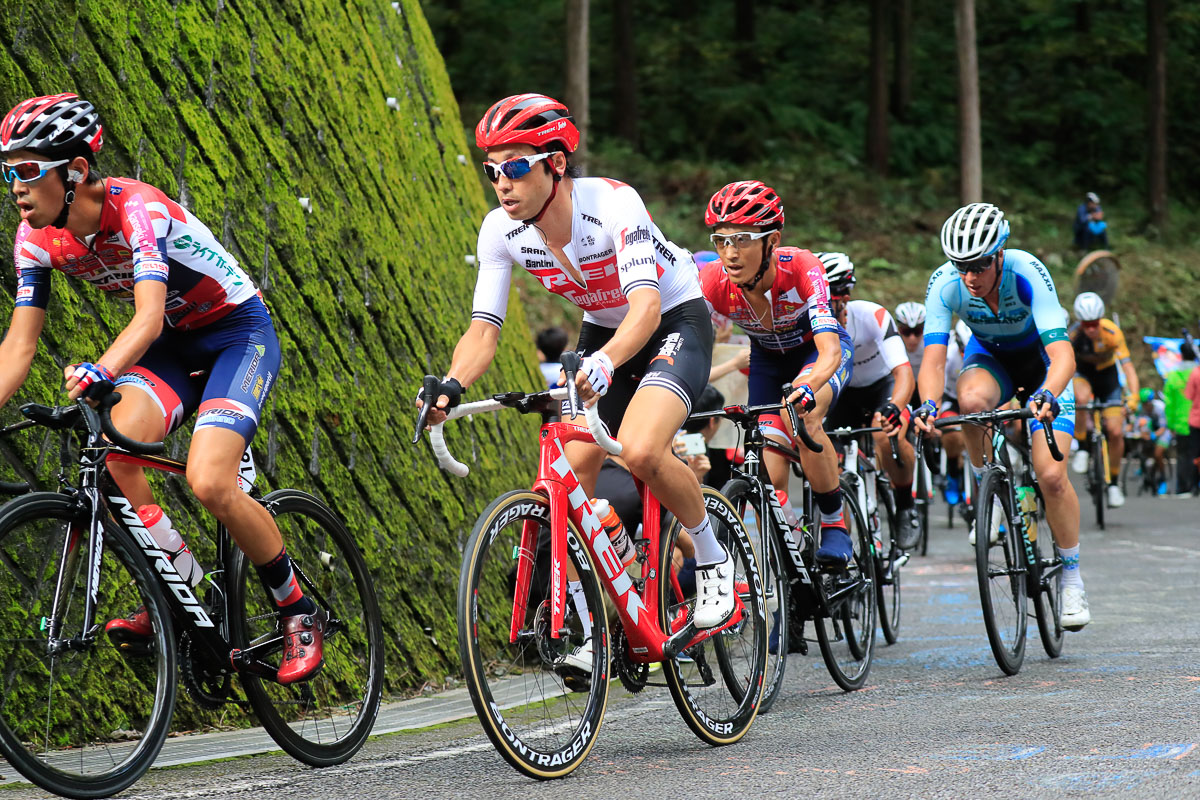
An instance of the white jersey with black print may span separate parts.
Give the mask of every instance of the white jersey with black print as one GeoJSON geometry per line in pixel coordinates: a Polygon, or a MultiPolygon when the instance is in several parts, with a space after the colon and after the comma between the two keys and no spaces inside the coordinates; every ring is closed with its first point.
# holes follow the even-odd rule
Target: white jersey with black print
{"type": "Polygon", "coordinates": [[[847,304],[845,328],[854,345],[854,363],[852,376],[848,385],[853,388],[868,386],[891,374],[894,368],[908,362],[908,354],[890,313],[882,305],[862,300],[854,300],[847,304]]]}

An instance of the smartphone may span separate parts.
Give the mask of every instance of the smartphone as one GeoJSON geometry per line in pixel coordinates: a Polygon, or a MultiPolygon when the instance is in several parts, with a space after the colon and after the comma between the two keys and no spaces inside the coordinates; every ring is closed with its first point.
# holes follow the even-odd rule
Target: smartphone
{"type": "Polygon", "coordinates": [[[692,433],[690,434],[682,434],[679,438],[685,445],[685,451],[686,455],[697,455],[704,454],[707,448],[703,435],[699,433],[692,433]]]}

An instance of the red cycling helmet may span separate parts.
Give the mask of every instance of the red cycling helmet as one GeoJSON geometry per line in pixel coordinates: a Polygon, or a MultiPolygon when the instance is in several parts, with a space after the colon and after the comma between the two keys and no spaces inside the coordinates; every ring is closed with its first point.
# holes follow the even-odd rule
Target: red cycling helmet
{"type": "Polygon", "coordinates": [[[25,149],[42,152],[59,152],[83,142],[94,154],[101,149],[103,142],[103,130],[94,106],[71,92],[54,95],[30,98],[17,104],[0,123],[0,154],[25,149]]]}
{"type": "Polygon", "coordinates": [[[739,181],[727,185],[712,196],[705,211],[705,225],[711,227],[721,224],[746,225],[780,229],[784,226],[784,213],[781,200],[774,190],[760,181],[739,181]]]}
{"type": "Polygon", "coordinates": [[[478,147],[485,150],[503,145],[523,143],[544,151],[551,142],[560,142],[568,153],[576,151],[580,135],[566,106],[550,97],[539,94],[521,94],[505,98],[491,106],[476,126],[476,142],[478,147]]]}

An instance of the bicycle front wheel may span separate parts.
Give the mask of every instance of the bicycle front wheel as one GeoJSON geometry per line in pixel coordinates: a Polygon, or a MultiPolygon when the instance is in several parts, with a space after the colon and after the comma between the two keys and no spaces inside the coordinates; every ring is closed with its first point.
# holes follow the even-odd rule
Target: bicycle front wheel
{"type": "MultiPolygon", "coordinates": [[[[714,532],[726,551],[733,556],[735,589],[744,608],[740,622],[691,647],[662,665],[672,698],[687,725],[704,742],[717,746],[735,743],[744,736],[758,712],[764,687],[768,642],[767,615],[759,562],[742,520],[728,499],[712,488],[702,487],[704,500],[714,532]]],[[[672,634],[691,618],[695,597],[678,579],[679,570],[674,559],[677,540],[682,529],[677,520],[664,535],[660,557],[660,622],[664,631],[672,634]]]]}
{"type": "Polygon", "coordinates": [[[751,539],[757,543],[762,564],[764,591],[767,609],[768,651],[764,689],[758,713],[766,713],[773,706],[782,688],[786,667],[789,644],[788,628],[790,612],[789,591],[789,580],[783,560],[783,544],[776,538],[769,518],[759,506],[753,490],[745,480],[736,479],[727,483],[722,491],[742,519],[751,539]]]}
{"type": "Polygon", "coordinates": [[[32,783],[58,795],[81,798],[103,797],[122,791],[139,779],[155,760],[168,732],[176,696],[176,650],[165,598],[140,549],[124,531],[106,526],[100,563],[93,566],[88,511],[62,494],[36,493],[13,500],[0,509],[0,677],[0,750],[9,763],[32,783]],[[118,649],[102,629],[107,620],[124,617],[144,606],[153,632],[149,638],[118,649]],[[100,578],[94,620],[84,620],[88,570],[96,570],[100,578]]]}
{"type": "MultiPolygon", "coordinates": [[[[368,568],[352,537],[333,511],[314,497],[300,491],[284,489],[267,494],[261,501],[276,520],[302,591],[329,614],[323,645],[324,666],[310,681],[286,686],[264,678],[243,674],[242,682],[251,705],[269,735],[290,755],[309,766],[322,767],[345,762],[357,752],[371,732],[380,706],[384,668],[383,634],[379,607],[368,568]]],[[[277,610],[244,554],[235,552],[231,596],[231,636],[235,647],[248,648],[279,637],[279,619],[277,610]]]]}
{"type": "Polygon", "coordinates": [[[853,557],[845,569],[834,572],[824,571],[819,574],[823,606],[816,616],[817,637],[822,655],[833,680],[845,691],[854,691],[864,686],[873,658],[877,610],[877,595],[874,544],[872,536],[854,497],[843,493],[846,525],[853,545],[853,557]]]}
{"type": "Polygon", "coordinates": [[[550,585],[566,566],[551,564],[551,521],[549,501],[543,495],[525,490],[506,493],[493,501],[479,518],[465,548],[457,600],[459,654],[470,695],[483,729],[501,756],[518,771],[539,780],[566,776],[582,763],[594,745],[606,709],[609,687],[609,641],[605,606],[595,567],[576,527],[568,520],[567,555],[578,576],[583,600],[567,596],[563,629],[552,632],[550,585]]]}
{"type": "Polygon", "coordinates": [[[1037,493],[1037,532],[1032,542],[1032,554],[1037,564],[1030,574],[1036,579],[1034,607],[1040,636],[1045,651],[1049,657],[1056,658],[1061,655],[1064,637],[1064,629],[1061,623],[1062,599],[1063,594],[1061,560],[1055,550],[1050,531],[1046,519],[1044,499],[1039,489],[1037,493]],[[1049,548],[1050,558],[1042,558],[1043,548],[1049,548]]]}
{"type": "Polygon", "coordinates": [[[1008,482],[998,469],[989,469],[984,475],[976,501],[977,514],[975,543],[978,579],[984,621],[991,649],[998,665],[1007,675],[1016,675],[1022,664],[1025,650],[1027,617],[1025,556],[1021,548],[1021,537],[1017,530],[1017,521],[1010,504],[1010,494],[1008,482]]]}
{"type": "Polygon", "coordinates": [[[1105,463],[1104,450],[1107,446],[1101,435],[1098,439],[1099,444],[1094,444],[1089,462],[1089,470],[1091,474],[1092,498],[1094,506],[1096,526],[1101,530],[1105,530],[1105,518],[1107,483],[1107,476],[1105,472],[1105,463]]]}

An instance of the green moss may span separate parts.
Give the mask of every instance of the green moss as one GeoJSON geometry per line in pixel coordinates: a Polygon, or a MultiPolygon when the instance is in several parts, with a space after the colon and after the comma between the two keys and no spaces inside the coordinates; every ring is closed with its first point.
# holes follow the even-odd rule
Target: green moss
{"type": "MultiPolygon", "coordinates": [[[[441,57],[415,0],[400,5],[358,0],[152,0],[134,5],[115,0],[7,4],[0,9],[0,104],[7,106],[28,95],[74,90],[96,103],[106,123],[106,145],[99,162],[104,173],[141,178],[178,198],[219,236],[264,291],[284,347],[284,364],[254,447],[266,488],[289,486],[314,491],[342,514],[368,559],[385,616],[389,692],[458,671],[454,603],[461,544],[487,501],[501,491],[528,483],[533,471],[535,421],[513,415],[483,419],[449,436],[460,456],[478,452],[481,461],[464,482],[437,471],[427,445],[411,446],[412,402],[424,373],[446,370],[455,341],[466,326],[476,271],[464,261],[486,208],[477,175],[456,160],[468,147],[441,57]],[[313,213],[303,211],[297,197],[311,197],[313,213]]],[[[62,365],[99,355],[129,319],[130,311],[85,285],[55,275],[48,323],[34,367],[16,401],[59,401],[62,365]]],[[[540,385],[521,306],[515,294],[496,364],[472,394],[540,385]]],[[[155,478],[157,496],[203,557],[211,521],[177,479],[155,478]]],[[[0,477],[37,464],[44,438],[30,435],[4,449],[0,477]]],[[[11,313],[14,277],[3,269],[0,315],[11,313]]],[[[0,231],[11,239],[18,220],[7,204],[0,213],[0,231]]],[[[180,727],[205,721],[204,714],[185,702],[180,727]]],[[[86,693],[106,698],[114,693],[99,674],[86,693]]],[[[173,435],[175,452],[186,452],[187,430],[173,435]]],[[[55,453],[50,449],[41,479],[48,486],[55,453]]]]}

